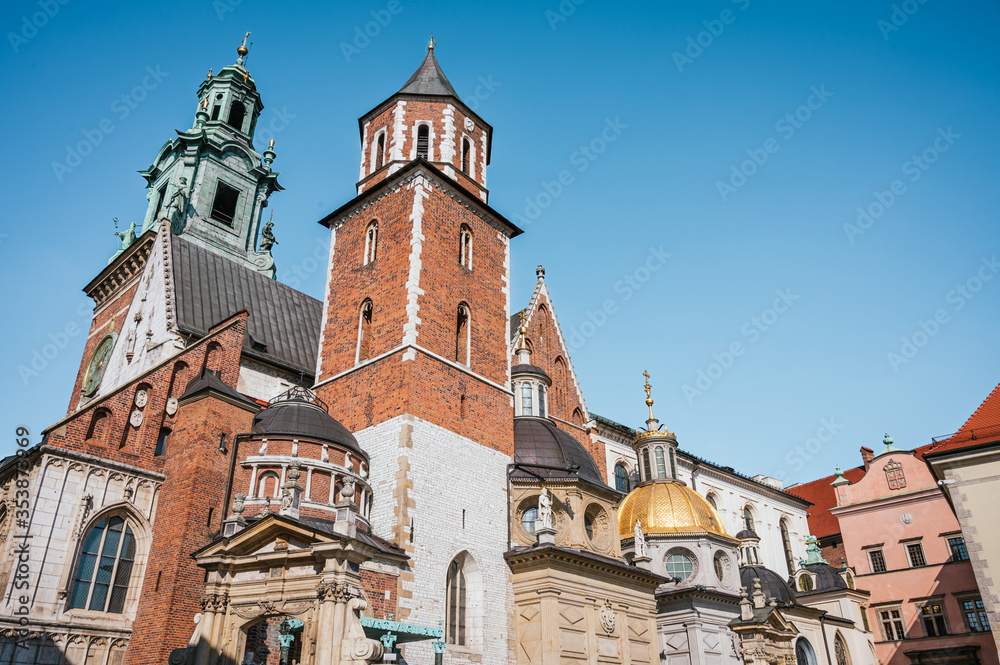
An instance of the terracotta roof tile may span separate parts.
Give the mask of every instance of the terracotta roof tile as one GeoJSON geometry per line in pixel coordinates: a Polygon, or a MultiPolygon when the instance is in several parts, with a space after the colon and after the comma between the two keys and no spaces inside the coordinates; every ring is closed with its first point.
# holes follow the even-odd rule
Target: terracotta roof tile
{"type": "Polygon", "coordinates": [[[961,449],[1000,439],[1000,385],[998,385],[956,433],[946,439],[930,444],[928,452],[936,453],[961,449]]]}

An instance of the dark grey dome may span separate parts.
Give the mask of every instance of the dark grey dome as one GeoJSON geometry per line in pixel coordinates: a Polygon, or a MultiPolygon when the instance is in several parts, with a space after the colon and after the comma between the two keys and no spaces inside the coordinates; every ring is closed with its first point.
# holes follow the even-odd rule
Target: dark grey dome
{"type": "Polygon", "coordinates": [[[811,564],[805,566],[806,570],[817,575],[816,579],[815,588],[809,593],[813,593],[837,589],[845,589],[849,588],[847,583],[840,574],[841,571],[831,565],[823,563],[811,564]]]}
{"type": "Polygon", "coordinates": [[[511,377],[520,374],[534,374],[548,379],[549,378],[546,372],[541,368],[531,364],[521,363],[511,367],[511,377]]]}
{"type": "Polygon", "coordinates": [[[748,529],[744,529],[737,533],[735,537],[740,540],[751,538],[755,539],[759,539],[759,536],[753,531],[748,529]]]}
{"type": "Polygon", "coordinates": [[[254,418],[250,433],[258,436],[279,435],[303,439],[310,439],[335,444],[360,454],[367,459],[367,455],[362,451],[356,439],[346,427],[329,415],[323,402],[307,389],[301,388],[294,388],[268,403],[268,407],[258,413],[254,418]]]}
{"type": "Polygon", "coordinates": [[[779,604],[796,602],[796,594],[789,584],[776,573],[763,566],[742,566],[740,570],[741,585],[746,587],[748,595],[752,597],[755,578],[759,579],[762,590],[766,598],[775,598],[779,604]]]}
{"type": "Polygon", "coordinates": [[[516,463],[528,465],[537,465],[556,468],[540,471],[540,475],[548,478],[553,470],[559,475],[558,470],[562,468],[564,476],[575,475],[590,482],[605,486],[600,472],[592,456],[573,437],[557,428],[551,421],[541,418],[528,418],[520,417],[514,419],[514,459],[516,463]]]}

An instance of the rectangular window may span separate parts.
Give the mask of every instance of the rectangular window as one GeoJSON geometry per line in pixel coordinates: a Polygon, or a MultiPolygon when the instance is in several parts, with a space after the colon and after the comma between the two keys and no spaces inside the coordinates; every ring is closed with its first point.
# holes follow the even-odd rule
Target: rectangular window
{"type": "Polygon", "coordinates": [[[900,608],[888,608],[879,610],[879,615],[882,632],[883,641],[897,641],[905,639],[905,631],[900,608]]]}
{"type": "Polygon", "coordinates": [[[879,573],[886,572],[887,569],[882,549],[868,550],[871,573],[879,573]]]}
{"type": "Polygon", "coordinates": [[[216,121],[219,119],[220,112],[221,108],[217,103],[213,108],[211,116],[211,120],[216,121]]]}
{"type": "Polygon", "coordinates": [[[941,602],[932,602],[920,606],[920,615],[926,637],[935,637],[949,634],[948,633],[943,607],[941,602]]]}
{"type": "Polygon", "coordinates": [[[920,567],[926,565],[924,554],[921,543],[913,543],[906,546],[908,556],[911,567],[920,567]]]}
{"type": "Polygon", "coordinates": [[[960,601],[967,628],[970,632],[986,632],[990,630],[990,623],[982,600],[978,598],[972,599],[964,599],[960,601]]]}
{"type": "Polygon", "coordinates": [[[166,186],[167,185],[163,185],[157,192],[157,201],[155,210],[154,214],[154,218],[159,216],[160,212],[162,211],[165,198],[166,186]]]}
{"type": "Polygon", "coordinates": [[[232,226],[236,211],[239,194],[238,190],[220,181],[219,180],[217,187],[210,217],[227,225],[232,226]]]}
{"type": "Polygon", "coordinates": [[[962,536],[948,538],[947,541],[952,558],[953,561],[965,561],[969,560],[968,552],[962,536]]]}

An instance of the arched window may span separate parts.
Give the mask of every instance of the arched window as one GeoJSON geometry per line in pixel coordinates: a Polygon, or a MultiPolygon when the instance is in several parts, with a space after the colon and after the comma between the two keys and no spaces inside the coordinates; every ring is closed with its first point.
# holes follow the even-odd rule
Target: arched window
{"type": "Polygon", "coordinates": [[[648,449],[645,449],[640,452],[642,459],[644,473],[643,480],[650,480],[652,476],[651,472],[650,461],[648,453],[648,449]]]}
{"type": "Polygon", "coordinates": [[[222,350],[222,345],[216,342],[211,342],[207,347],[204,361],[203,370],[221,370],[222,350]]]}
{"type": "Polygon", "coordinates": [[[573,412],[573,417],[575,421],[579,424],[583,424],[587,421],[584,418],[582,410],[580,408],[576,408],[573,412]]]}
{"type": "Polygon", "coordinates": [[[244,122],[244,118],[246,113],[246,107],[240,102],[234,101],[231,106],[227,121],[227,124],[239,131],[242,131],[242,127],[244,122]]]}
{"type": "Polygon", "coordinates": [[[545,404],[546,390],[544,385],[539,384],[537,388],[538,394],[538,415],[543,418],[546,417],[546,409],[545,404]]]}
{"type": "Polygon", "coordinates": [[[373,309],[373,303],[369,298],[362,303],[359,315],[358,348],[357,346],[357,362],[363,361],[369,358],[371,353],[371,345],[373,309]]]}
{"type": "Polygon", "coordinates": [[[671,476],[673,479],[677,479],[676,463],[675,456],[675,452],[673,448],[669,448],[669,459],[671,476]]]}
{"type": "Polygon", "coordinates": [[[532,392],[531,385],[526,382],[521,384],[521,397],[522,401],[521,410],[521,415],[528,416],[533,415],[532,406],[532,392]]]}
{"type": "Polygon", "coordinates": [[[378,224],[377,220],[372,220],[367,227],[365,235],[365,248],[363,261],[363,265],[367,265],[375,260],[377,256],[378,224]]]}
{"type": "Polygon", "coordinates": [[[470,172],[471,143],[467,138],[463,138],[462,145],[462,171],[469,175],[470,172]]]}
{"type": "Polygon", "coordinates": [[[258,482],[258,490],[257,494],[258,498],[262,498],[269,497],[273,498],[277,496],[277,492],[279,481],[278,474],[272,471],[268,471],[260,475],[258,482]]]}
{"type": "Polygon", "coordinates": [[[655,454],[657,478],[666,478],[666,473],[664,453],[662,446],[657,446],[655,449],[655,454]]]}
{"type": "Polygon", "coordinates": [[[555,374],[553,385],[556,390],[555,394],[556,398],[554,408],[549,410],[554,411],[561,417],[565,417],[565,412],[566,368],[566,364],[562,356],[557,356],[554,362],[555,374]]]}
{"type": "Polygon", "coordinates": [[[744,528],[750,531],[755,531],[754,526],[754,520],[751,508],[749,505],[746,505],[743,510],[743,514],[744,528]]]}
{"type": "Polygon", "coordinates": [[[96,611],[122,614],[131,578],[133,564],[136,557],[136,544],[132,526],[120,516],[115,515],[104,519],[90,529],[85,538],[75,576],[69,609],[86,609],[96,611]]]}
{"type": "Polygon", "coordinates": [[[717,510],[718,510],[717,500],[715,496],[715,495],[710,493],[706,497],[707,501],[711,504],[711,506],[717,510]]]}
{"type": "Polygon", "coordinates": [[[621,492],[629,493],[629,482],[628,471],[622,463],[615,464],[614,473],[616,489],[621,492]]]}
{"type": "Polygon", "coordinates": [[[470,319],[470,312],[468,307],[465,303],[458,305],[455,338],[455,361],[469,367],[471,359],[471,342],[470,319]]]}
{"type": "Polygon", "coordinates": [[[459,257],[460,265],[468,269],[472,270],[472,234],[471,230],[467,225],[463,224],[460,230],[459,257]]]}
{"type": "Polygon", "coordinates": [[[429,159],[429,127],[426,125],[420,125],[417,134],[417,149],[416,153],[418,158],[429,159]]]}
{"type": "Polygon", "coordinates": [[[835,653],[836,665],[850,665],[851,661],[849,651],[847,645],[840,632],[838,631],[835,636],[834,644],[835,648],[835,653]]]}
{"type": "Polygon", "coordinates": [[[809,641],[804,637],[799,637],[795,645],[796,665],[817,665],[815,653],[809,641]]]}
{"type": "Polygon", "coordinates": [[[87,441],[91,443],[100,444],[104,444],[111,425],[111,412],[105,408],[97,408],[94,413],[87,434],[87,441]]]}
{"type": "Polygon", "coordinates": [[[385,132],[381,132],[378,137],[376,147],[375,170],[381,169],[384,164],[385,154],[385,132]]]}
{"type": "Polygon", "coordinates": [[[783,518],[779,522],[781,536],[788,574],[793,575],[795,571],[795,567],[794,558],[792,552],[790,534],[787,520],[783,518]]]}
{"type": "Polygon", "coordinates": [[[803,592],[811,592],[814,588],[814,584],[812,578],[809,574],[802,574],[799,579],[799,590],[803,592]]]}
{"type": "Polygon", "coordinates": [[[448,568],[446,586],[446,620],[445,637],[446,643],[481,649],[483,640],[483,579],[477,563],[468,552],[464,552],[455,557],[448,568]]]}

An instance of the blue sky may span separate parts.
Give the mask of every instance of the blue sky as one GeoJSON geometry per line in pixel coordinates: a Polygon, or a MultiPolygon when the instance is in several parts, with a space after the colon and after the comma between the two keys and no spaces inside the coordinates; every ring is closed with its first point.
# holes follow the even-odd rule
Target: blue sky
{"type": "Polygon", "coordinates": [[[81,288],[99,272],[116,246],[112,218],[140,221],[147,201],[138,171],[148,166],[165,139],[192,124],[198,85],[209,69],[233,63],[244,31],[253,30],[249,66],[265,101],[257,147],[273,134],[284,191],[272,197],[279,278],[321,299],[324,279],[310,256],[325,256],[327,236],[315,221],[353,197],[359,157],[357,117],[399,88],[417,66],[432,31],[442,67],[460,94],[495,128],[489,183],[493,207],[524,225],[526,233],[513,242],[514,305],[524,306],[542,263],[589,409],[635,427],[645,419],[641,371],[651,372],[657,414],[689,451],[747,473],[776,475],[788,482],[808,480],[859,462],[859,446],[877,447],[886,431],[903,447],[915,447],[957,429],[1000,380],[1000,278],[996,175],[1000,7],[995,4],[931,0],[801,3],[752,0],[672,3],[534,2],[433,3],[426,0],[277,4],[243,0],[144,4],[45,0],[3,3],[0,75],[8,98],[3,105],[5,213],[0,229],[0,252],[6,323],[2,328],[0,454],[13,450],[15,425],[29,425],[34,437],[65,413],[90,318],[81,288]],[[67,148],[83,141],[94,148],[67,172],[67,148]]]}

